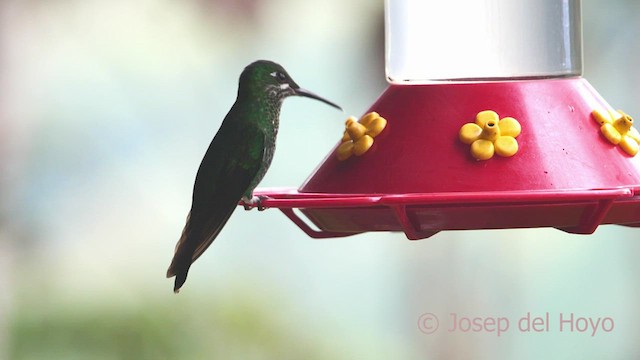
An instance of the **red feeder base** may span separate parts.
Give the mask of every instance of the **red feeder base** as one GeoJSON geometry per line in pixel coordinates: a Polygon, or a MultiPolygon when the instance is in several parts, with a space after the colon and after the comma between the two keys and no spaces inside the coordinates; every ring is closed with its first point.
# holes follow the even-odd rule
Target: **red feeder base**
{"type": "Polygon", "coordinates": [[[258,189],[255,194],[269,196],[262,205],[279,208],[311,237],[318,238],[345,236],[370,231],[404,231],[409,239],[425,238],[444,230],[551,227],[574,233],[590,234],[601,224],[640,226],[640,188],[640,156],[632,157],[605,139],[590,113],[596,109],[612,109],[583,78],[572,79],[421,85],[391,85],[368,111],[376,111],[389,122],[386,128],[377,136],[371,149],[361,156],[353,156],[345,161],[338,161],[334,149],[299,190],[258,189]],[[519,150],[513,157],[495,157],[480,162],[471,156],[469,146],[458,139],[458,132],[465,123],[473,122],[477,113],[484,110],[493,110],[503,117],[514,117],[523,128],[517,139],[519,150]],[[296,207],[320,230],[314,230],[294,212],[296,207]]]}

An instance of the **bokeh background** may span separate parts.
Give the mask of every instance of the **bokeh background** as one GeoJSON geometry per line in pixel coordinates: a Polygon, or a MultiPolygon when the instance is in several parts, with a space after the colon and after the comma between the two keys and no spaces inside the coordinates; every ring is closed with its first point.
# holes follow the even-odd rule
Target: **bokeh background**
{"type": "MultiPolygon", "coordinates": [[[[205,150],[235,98],[239,73],[245,65],[260,57],[282,63],[298,83],[342,105],[348,114],[362,114],[384,88],[383,1],[359,0],[296,1],[292,0],[109,0],[1,0],[0,5],[0,359],[538,359],[542,358],[633,359],[640,357],[640,289],[640,230],[606,225],[590,236],[571,235],[549,229],[443,232],[427,240],[411,242],[399,233],[378,233],[331,240],[310,240],[278,211],[237,211],[209,251],[195,264],[183,292],[176,296],[164,275],[188,212],[194,175],[205,150]],[[430,311],[445,320],[450,312],[471,316],[519,316],[549,312],[554,322],[560,313],[613,318],[616,328],[608,333],[510,333],[423,334],[416,325],[420,315],[430,311]]],[[[583,2],[585,76],[610,103],[640,117],[640,3],[636,0],[591,0],[583,2]]],[[[310,100],[296,98],[285,101],[276,158],[261,186],[299,186],[332,148],[342,132],[345,115],[310,100]]]]}

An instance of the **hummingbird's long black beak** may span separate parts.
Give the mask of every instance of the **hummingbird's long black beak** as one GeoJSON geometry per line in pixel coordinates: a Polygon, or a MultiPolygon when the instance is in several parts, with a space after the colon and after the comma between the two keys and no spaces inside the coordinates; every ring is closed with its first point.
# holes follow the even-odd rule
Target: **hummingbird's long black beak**
{"type": "Polygon", "coordinates": [[[306,97],[318,100],[323,102],[342,111],[344,110],[341,107],[334,103],[328,100],[323,98],[316,94],[312,92],[302,88],[297,88],[293,91],[295,91],[295,95],[306,97]]]}

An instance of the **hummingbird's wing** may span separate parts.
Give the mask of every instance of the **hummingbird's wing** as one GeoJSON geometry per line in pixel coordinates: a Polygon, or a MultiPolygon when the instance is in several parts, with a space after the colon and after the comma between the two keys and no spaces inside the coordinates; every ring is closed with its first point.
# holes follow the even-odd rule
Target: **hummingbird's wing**
{"type": "Polygon", "coordinates": [[[259,172],[264,154],[264,136],[257,129],[255,134],[248,134],[249,129],[243,129],[241,139],[225,137],[226,129],[221,129],[214,138],[201,163],[194,186],[193,203],[180,239],[176,245],[175,254],[167,273],[167,277],[176,276],[174,291],[178,290],[186,280],[187,274],[190,266],[211,244],[222,229],[237,206],[239,201],[248,188],[255,175],[259,172]]]}

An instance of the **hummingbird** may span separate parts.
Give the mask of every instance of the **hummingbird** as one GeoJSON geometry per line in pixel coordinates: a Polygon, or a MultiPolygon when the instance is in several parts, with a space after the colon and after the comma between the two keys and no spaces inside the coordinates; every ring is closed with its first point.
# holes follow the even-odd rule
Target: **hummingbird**
{"type": "Polygon", "coordinates": [[[185,282],[191,265],[211,244],[218,235],[239,203],[243,203],[246,209],[256,205],[259,210],[264,209],[261,204],[263,198],[253,196],[253,192],[268,170],[274,155],[281,106],[284,99],[290,96],[300,96],[315,99],[341,110],[338,105],[298,86],[282,66],[271,61],[259,60],[248,65],[240,75],[237,98],[210,144],[198,169],[193,189],[192,205],[180,238],[176,245],[174,257],[167,271],[167,278],[175,277],[174,292],[178,293],[185,282]]]}

